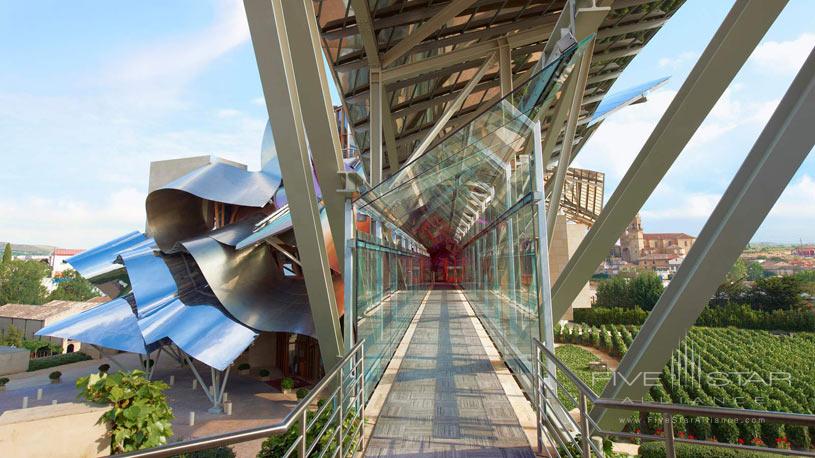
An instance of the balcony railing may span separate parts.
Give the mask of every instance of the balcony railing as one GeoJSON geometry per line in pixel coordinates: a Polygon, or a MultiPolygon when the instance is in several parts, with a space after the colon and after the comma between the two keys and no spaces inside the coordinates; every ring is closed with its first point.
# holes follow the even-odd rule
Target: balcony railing
{"type": "Polygon", "coordinates": [[[545,453],[550,457],[579,457],[604,456],[603,448],[592,441],[590,437],[621,438],[632,440],[665,442],[666,458],[676,458],[675,443],[682,443],[791,456],[815,456],[811,451],[775,448],[699,440],[674,436],[673,415],[797,425],[815,427],[815,415],[703,406],[696,406],[662,403],[625,401],[613,399],[601,398],[568,367],[538,340],[533,339],[534,363],[533,403],[536,407],[538,444],[539,453],[545,453]],[[612,431],[604,430],[587,414],[592,407],[643,413],[660,413],[663,419],[663,435],[658,435],[635,432],[612,431]],[[559,393],[577,406],[579,414],[576,420],[557,394],[559,393]],[[557,376],[557,370],[577,389],[577,398],[570,393],[568,388],[557,376]],[[549,443],[544,447],[544,439],[549,443]]]}
{"type": "Polygon", "coordinates": [[[171,457],[176,455],[217,448],[278,435],[284,435],[295,427],[296,437],[281,457],[351,457],[362,448],[365,415],[364,404],[364,341],[361,341],[339,361],[297,406],[280,422],[272,425],[222,434],[170,444],[160,447],[128,453],[119,456],[147,458],[171,457]]]}

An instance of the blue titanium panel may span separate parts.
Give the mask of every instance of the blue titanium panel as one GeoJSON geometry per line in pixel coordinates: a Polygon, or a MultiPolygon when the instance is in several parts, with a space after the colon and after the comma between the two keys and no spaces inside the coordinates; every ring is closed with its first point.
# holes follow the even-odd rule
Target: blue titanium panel
{"type": "Polygon", "coordinates": [[[113,270],[121,267],[115,264],[115,261],[120,252],[138,245],[146,241],[147,237],[137,230],[120,237],[76,255],[66,260],[69,264],[85,278],[90,279],[113,270]]]}
{"type": "Polygon", "coordinates": [[[178,299],[174,299],[159,306],[149,314],[138,321],[146,342],[155,342],[167,337],[186,353],[195,359],[219,370],[224,370],[251,344],[258,334],[250,329],[230,319],[216,306],[203,303],[187,304],[178,299]]]}
{"type": "Polygon", "coordinates": [[[129,303],[123,298],[118,298],[62,320],[37,331],[36,336],[48,336],[71,339],[86,343],[127,352],[146,354],[147,350],[136,318],[129,303]]]}
{"type": "Polygon", "coordinates": [[[133,294],[135,298],[137,314],[140,319],[152,310],[177,297],[178,291],[175,281],[169,269],[163,259],[154,253],[155,245],[148,245],[134,250],[129,250],[121,254],[120,258],[126,267],[132,286],[133,294]]]}
{"type": "Polygon", "coordinates": [[[666,83],[669,78],[663,77],[628,89],[605,96],[600,103],[594,113],[589,123],[589,127],[601,121],[613,113],[625,107],[642,100],[649,92],[654,90],[666,83]]]}

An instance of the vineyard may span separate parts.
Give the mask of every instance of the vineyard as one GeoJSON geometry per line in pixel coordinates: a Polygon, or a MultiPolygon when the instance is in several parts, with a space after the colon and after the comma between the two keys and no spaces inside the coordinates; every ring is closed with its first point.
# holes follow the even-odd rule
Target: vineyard
{"type": "MultiPolygon", "coordinates": [[[[692,405],[700,405],[800,413],[815,413],[815,333],[779,334],[763,331],[723,328],[693,327],[659,377],[661,383],[651,387],[645,400],[692,405]]],[[[811,449],[815,429],[801,426],[752,422],[716,421],[706,418],[685,418],[676,415],[673,422],[678,435],[702,440],[759,445],[784,448],[811,449]]],[[[639,330],[636,325],[605,325],[599,326],[577,325],[556,328],[556,341],[594,347],[616,357],[624,355],[639,330]]],[[[630,429],[646,429],[648,433],[661,434],[662,418],[657,414],[652,414],[647,418],[632,418],[630,429]]]]}

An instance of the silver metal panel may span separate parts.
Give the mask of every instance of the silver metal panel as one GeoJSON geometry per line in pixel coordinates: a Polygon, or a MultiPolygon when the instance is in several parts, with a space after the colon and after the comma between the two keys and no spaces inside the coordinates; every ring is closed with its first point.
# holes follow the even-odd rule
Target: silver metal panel
{"type": "Polygon", "coordinates": [[[257,330],[276,332],[290,332],[313,336],[315,332],[308,300],[303,281],[284,277],[271,248],[264,244],[241,250],[220,243],[211,237],[204,236],[181,242],[181,246],[193,257],[214,294],[229,313],[241,322],[257,330]]]}
{"type": "Polygon", "coordinates": [[[269,173],[248,171],[242,168],[221,162],[214,162],[208,165],[193,171],[156,191],[173,189],[186,192],[207,200],[243,206],[262,207],[266,205],[281,183],[281,176],[269,173]]]}
{"type": "Polygon", "coordinates": [[[256,231],[259,225],[268,215],[259,212],[249,216],[236,223],[230,224],[218,229],[211,231],[208,235],[218,241],[226,245],[235,246],[239,243],[244,240],[256,231]]]}
{"type": "Polygon", "coordinates": [[[196,301],[173,299],[161,304],[148,315],[138,321],[146,342],[156,342],[168,338],[191,357],[219,370],[224,370],[251,344],[258,334],[250,329],[234,321],[216,306],[206,301],[196,301]]]}
{"type": "Polygon", "coordinates": [[[108,348],[134,353],[147,354],[147,350],[135,316],[129,303],[125,298],[118,298],[62,320],[39,330],[36,335],[71,339],[108,348]]]}
{"type": "Polygon", "coordinates": [[[279,211],[275,217],[270,219],[260,226],[252,233],[234,245],[236,249],[240,250],[264,240],[268,238],[273,237],[291,229],[293,226],[291,214],[288,210],[288,204],[279,211]]]}

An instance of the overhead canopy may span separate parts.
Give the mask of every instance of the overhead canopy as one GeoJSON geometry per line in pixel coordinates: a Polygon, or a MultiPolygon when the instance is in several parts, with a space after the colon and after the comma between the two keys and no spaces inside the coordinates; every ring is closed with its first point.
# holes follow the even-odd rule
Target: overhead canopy
{"type": "Polygon", "coordinates": [[[482,114],[416,159],[407,164],[394,175],[360,197],[362,208],[371,207],[410,234],[431,251],[451,247],[462,242],[489,206],[495,217],[532,191],[531,170],[533,123],[542,108],[551,104],[552,99],[560,94],[563,84],[586,48],[585,42],[568,49],[558,58],[535,74],[523,85],[495,104],[482,114]]]}
{"type": "MultiPolygon", "coordinates": [[[[383,126],[385,145],[383,160],[388,170],[395,171],[394,160],[402,164],[477,73],[480,66],[503,45],[510,48],[512,78],[517,86],[529,77],[529,72],[538,61],[567,2],[563,0],[377,0],[323,0],[314,3],[326,57],[335,77],[343,105],[347,111],[353,136],[366,162],[369,146],[369,70],[379,68],[384,86],[383,126]]],[[[593,131],[588,122],[606,93],[628,64],[681,5],[684,0],[596,0],[596,5],[612,7],[599,27],[576,136],[578,142],[572,155],[576,154],[593,131]]],[[[465,124],[500,97],[500,71],[496,65],[490,67],[435,139],[441,138],[465,124]]],[[[577,1],[577,8],[594,3],[577,1]]]]}

